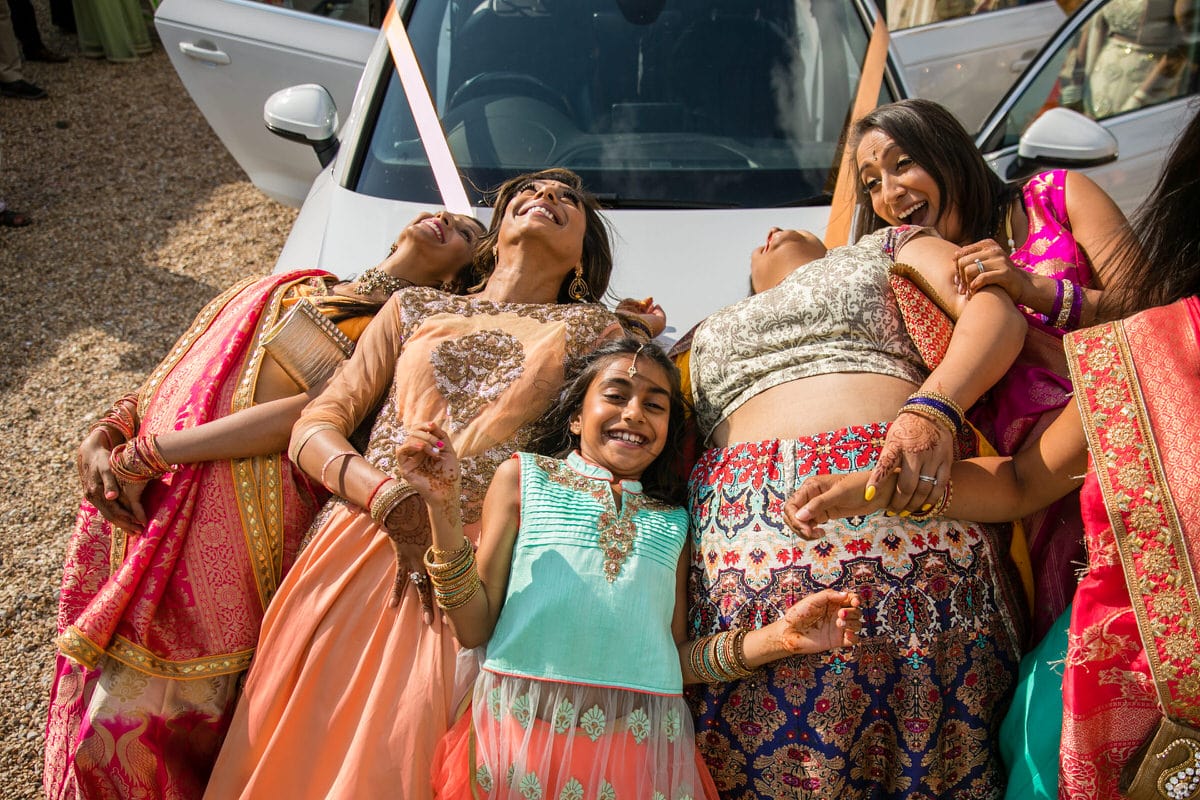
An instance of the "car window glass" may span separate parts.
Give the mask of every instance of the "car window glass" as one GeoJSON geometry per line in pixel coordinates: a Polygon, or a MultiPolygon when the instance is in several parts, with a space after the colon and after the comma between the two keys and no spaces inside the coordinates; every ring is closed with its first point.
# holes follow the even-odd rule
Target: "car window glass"
{"type": "MultiPolygon", "coordinates": [[[[976,15],[1027,4],[1031,0],[877,0],[877,4],[883,13],[889,30],[895,31],[962,17],[976,15]]],[[[1071,4],[1067,2],[1060,2],[1064,7],[1071,4]]]]}
{"type": "Polygon", "coordinates": [[[377,26],[381,19],[381,0],[256,0],[268,5],[273,5],[357,24],[377,26]]]}
{"type": "MultiPolygon", "coordinates": [[[[516,172],[556,165],[574,169],[607,204],[615,206],[761,207],[827,203],[840,137],[856,89],[868,32],[853,3],[836,0],[570,0],[487,0],[468,2],[417,0],[407,28],[455,159],[475,200],[516,172]]],[[[408,187],[416,172],[428,177],[428,163],[398,81],[389,74],[383,102],[367,125],[371,143],[363,150],[357,192],[414,201],[432,185],[423,179],[408,187]]],[[[894,99],[885,85],[884,100],[894,99]]]]}
{"type": "Polygon", "coordinates": [[[1074,109],[1098,121],[1196,93],[1200,79],[1198,60],[1200,53],[1200,0],[1111,0],[1093,13],[1041,69],[1005,119],[1000,140],[989,144],[988,149],[1016,144],[1024,130],[1045,110],[1059,105],[1074,109]]]}

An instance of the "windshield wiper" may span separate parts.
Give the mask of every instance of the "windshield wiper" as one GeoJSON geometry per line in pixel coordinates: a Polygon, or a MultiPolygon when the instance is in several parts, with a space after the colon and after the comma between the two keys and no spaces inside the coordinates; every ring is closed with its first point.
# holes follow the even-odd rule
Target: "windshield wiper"
{"type": "Polygon", "coordinates": [[[807,207],[829,205],[832,200],[832,193],[822,193],[793,200],[788,200],[774,204],[772,207],[807,207]]]}
{"type": "Polygon", "coordinates": [[[743,207],[738,204],[732,203],[721,203],[701,200],[651,197],[632,197],[613,193],[600,192],[593,194],[604,208],[618,209],[645,208],[649,209],[668,208],[691,209],[731,209],[743,207]]]}

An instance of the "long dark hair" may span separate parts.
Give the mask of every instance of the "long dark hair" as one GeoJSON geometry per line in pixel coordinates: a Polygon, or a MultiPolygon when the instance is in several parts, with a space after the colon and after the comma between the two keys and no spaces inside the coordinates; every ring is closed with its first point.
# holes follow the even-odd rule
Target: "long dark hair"
{"type": "MultiPolygon", "coordinates": [[[[856,152],[863,137],[872,130],[880,130],[894,140],[898,146],[934,179],[942,199],[939,217],[950,207],[957,208],[962,227],[963,244],[994,236],[1000,225],[1002,215],[1019,190],[1009,186],[988,166],[968,133],[956,117],[939,103],[914,97],[878,107],[857,121],[852,128],[850,147],[856,152]]],[[[855,163],[856,193],[861,203],[870,211],[870,197],[858,174],[856,158],[855,163]]],[[[874,230],[890,225],[872,212],[870,228],[874,230]]]]}
{"type": "MultiPolygon", "coordinates": [[[[551,168],[517,176],[503,183],[496,191],[493,206],[494,211],[489,230],[477,242],[474,257],[475,291],[485,286],[496,266],[494,249],[498,243],[500,225],[509,204],[517,193],[530,181],[549,180],[565,184],[580,196],[586,224],[581,261],[584,279],[590,292],[582,302],[598,302],[607,292],[613,265],[609,226],[605,217],[601,214],[599,201],[584,188],[581,178],[574,172],[561,168],[551,168]]],[[[558,303],[581,302],[572,298],[567,289],[575,276],[573,272],[564,279],[558,295],[558,303]]]]}
{"type": "Polygon", "coordinates": [[[1132,226],[1136,240],[1126,244],[1116,256],[1121,267],[1117,272],[1121,277],[1105,294],[1115,299],[1114,307],[1123,315],[1200,294],[1200,237],[1196,225],[1196,212],[1200,205],[1200,113],[1193,104],[1193,118],[1176,141],[1153,190],[1134,215],[1132,226]]]}
{"type": "Polygon", "coordinates": [[[682,505],[686,499],[686,485],[675,466],[682,459],[687,403],[682,391],[680,373],[673,361],[655,343],[628,337],[605,343],[580,360],[574,367],[553,408],[538,421],[527,447],[530,452],[562,458],[580,446],[579,437],[570,431],[570,420],[581,410],[588,388],[607,363],[615,357],[638,354],[637,359],[649,359],[661,367],[667,376],[670,389],[668,428],[663,450],[643,473],[641,480],[644,494],[672,505],[682,505]]]}

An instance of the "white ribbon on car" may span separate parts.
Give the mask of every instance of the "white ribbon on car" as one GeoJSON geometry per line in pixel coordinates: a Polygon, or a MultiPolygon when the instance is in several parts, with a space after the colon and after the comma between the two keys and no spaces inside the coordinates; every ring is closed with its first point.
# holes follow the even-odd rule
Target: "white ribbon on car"
{"type": "Polygon", "coordinates": [[[393,2],[385,17],[383,28],[393,60],[403,87],[445,208],[454,213],[475,216],[475,211],[470,202],[423,75],[405,27],[393,2]]]}

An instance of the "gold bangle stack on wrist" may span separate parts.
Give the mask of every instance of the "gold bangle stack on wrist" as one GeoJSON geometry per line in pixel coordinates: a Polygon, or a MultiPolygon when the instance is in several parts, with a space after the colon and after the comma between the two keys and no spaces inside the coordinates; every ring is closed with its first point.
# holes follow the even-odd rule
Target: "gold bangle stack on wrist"
{"type": "Polygon", "coordinates": [[[128,484],[142,483],[161,477],[172,470],[173,466],[165,461],[157,444],[157,437],[152,435],[138,436],[111,449],[109,460],[110,468],[118,481],[128,484]]]}
{"type": "Polygon", "coordinates": [[[371,518],[380,526],[386,528],[386,520],[395,509],[407,499],[417,493],[415,488],[405,481],[394,480],[383,488],[376,491],[369,504],[368,512],[371,518]]]}
{"type": "Polygon", "coordinates": [[[953,400],[947,396],[935,392],[922,390],[912,394],[897,413],[910,413],[930,420],[945,428],[954,436],[962,433],[966,424],[966,418],[963,409],[953,400]]]}
{"type": "Polygon", "coordinates": [[[435,603],[443,610],[454,610],[464,605],[471,600],[480,588],[481,583],[476,564],[474,550],[470,542],[466,541],[460,550],[444,551],[429,547],[424,557],[424,564],[432,585],[435,603]]]}
{"type": "Polygon", "coordinates": [[[617,316],[620,324],[626,333],[634,337],[648,341],[654,338],[649,325],[642,320],[632,315],[622,313],[618,313],[617,316]]]}
{"type": "Polygon", "coordinates": [[[711,684],[727,682],[747,677],[755,671],[746,664],[744,649],[744,640],[747,633],[744,629],[736,628],[695,640],[689,653],[689,661],[693,674],[703,682],[711,684]]]}
{"type": "Polygon", "coordinates": [[[104,434],[110,450],[123,441],[128,441],[135,436],[138,425],[137,413],[138,395],[134,393],[130,393],[117,400],[109,410],[89,427],[89,434],[98,430],[104,434]],[[121,440],[114,441],[113,432],[121,435],[121,440]]]}

